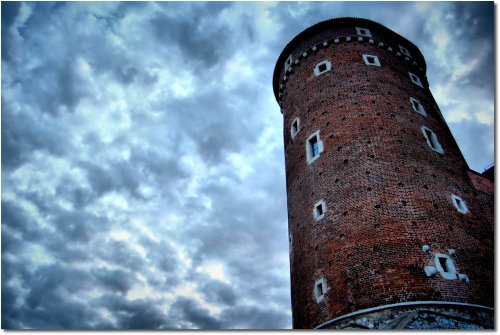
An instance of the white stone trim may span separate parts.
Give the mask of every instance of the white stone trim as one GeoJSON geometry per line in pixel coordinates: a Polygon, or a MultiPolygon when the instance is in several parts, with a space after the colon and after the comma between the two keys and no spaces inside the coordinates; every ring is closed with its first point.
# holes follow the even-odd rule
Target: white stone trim
{"type": "Polygon", "coordinates": [[[435,266],[438,271],[444,279],[451,280],[453,280],[457,279],[457,273],[456,268],[453,261],[450,257],[451,256],[444,254],[440,253],[436,253],[434,258],[435,266]],[[439,261],[439,258],[445,258],[446,260],[446,266],[448,271],[445,271],[439,261]]]}
{"type": "Polygon", "coordinates": [[[401,52],[403,54],[409,57],[411,57],[411,55],[409,51],[404,47],[400,45],[399,44],[399,49],[401,52]]]}
{"type": "Polygon", "coordinates": [[[421,129],[423,134],[426,139],[427,143],[431,149],[441,154],[445,153],[442,147],[437,138],[436,134],[431,130],[425,126],[422,126],[421,129]],[[430,132],[431,134],[431,138],[428,137],[426,130],[430,132]]]}
{"type": "Polygon", "coordinates": [[[427,114],[424,107],[423,106],[418,100],[412,97],[410,97],[410,103],[414,111],[426,117],[427,115],[427,114]]]}
{"type": "Polygon", "coordinates": [[[463,282],[469,282],[470,280],[468,276],[464,274],[458,274],[459,281],[460,279],[463,282]]]}
{"type": "Polygon", "coordinates": [[[318,201],[318,202],[314,204],[313,209],[313,216],[316,221],[318,221],[324,218],[327,210],[327,207],[325,201],[322,199],[318,201]],[[320,205],[321,207],[321,214],[319,213],[318,208],[320,205]]]}
{"type": "Polygon", "coordinates": [[[376,66],[380,67],[381,66],[380,61],[378,57],[379,56],[364,54],[362,56],[365,64],[371,66],[376,66]],[[369,62],[370,57],[372,60],[373,58],[373,62],[369,62]]]}
{"type": "Polygon", "coordinates": [[[429,245],[423,245],[422,247],[422,251],[426,253],[430,251],[430,249],[429,245]]]}
{"type": "Polygon", "coordinates": [[[423,87],[423,85],[419,77],[416,75],[410,72],[408,72],[409,74],[409,76],[412,82],[417,85],[421,87],[422,89],[423,87]]]}
{"type": "Polygon", "coordinates": [[[435,276],[437,272],[437,271],[435,266],[425,266],[424,268],[425,274],[426,272],[427,277],[435,276]]]}
{"type": "Polygon", "coordinates": [[[286,61],[285,62],[285,72],[287,72],[292,65],[293,63],[292,55],[290,54],[286,61]]]}
{"type": "Polygon", "coordinates": [[[319,303],[324,300],[325,293],[327,292],[327,288],[326,281],[324,277],[322,277],[315,281],[315,282],[313,290],[314,296],[316,300],[317,303],[319,303]],[[323,292],[320,292],[319,287],[320,286],[321,286],[321,291],[323,292]]]}
{"type": "Polygon", "coordinates": [[[458,196],[454,194],[451,194],[452,201],[454,205],[458,212],[465,214],[469,212],[468,208],[465,202],[458,196]]]}
{"type": "Polygon", "coordinates": [[[315,76],[318,76],[329,71],[331,71],[332,67],[332,64],[327,60],[325,60],[315,65],[314,72],[315,76]],[[319,68],[324,65],[326,65],[326,69],[322,71],[321,72],[319,68]]]}
{"type": "Polygon", "coordinates": [[[412,302],[404,302],[379,306],[365,309],[343,315],[330,320],[323,323],[313,328],[318,329],[339,321],[360,315],[371,313],[391,308],[396,308],[410,306],[456,306],[474,308],[480,309],[488,311],[494,312],[495,309],[487,306],[465,303],[458,302],[438,301],[416,301],[412,302]]]}
{"type": "Polygon", "coordinates": [[[361,36],[368,37],[372,37],[370,30],[366,28],[356,27],[355,26],[356,32],[356,34],[361,36]]]}
{"type": "Polygon", "coordinates": [[[312,134],[307,138],[306,143],[306,151],[307,163],[310,164],[320,157],[321,152],[323,152],[324,148],[323,143],[320,138],[320,130],[318,130],[312,134]],[[310,141],[315,137],[317,138],[318,146],[318,154],[315,156],[313,156],[312,147],[311,149],[310,141]]]}
{"type": "Polygon", "coordinates": [[[290,130],[291,138],[293,139],[300,130],[300,120],[297,116],[292,122],[290,130]],[[296,129],[297,129],[295,132],[294,127],[295,121],[297,126],[296,129]]]}

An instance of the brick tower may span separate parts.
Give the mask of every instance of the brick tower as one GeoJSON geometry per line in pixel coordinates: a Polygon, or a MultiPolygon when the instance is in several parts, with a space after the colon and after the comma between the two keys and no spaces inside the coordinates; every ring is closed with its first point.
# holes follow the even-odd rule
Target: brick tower
{"type": "Polygon", "coordinates": [[[470,170],[441,114],[428,86],[424,57],[415,45],[386,27],[370,20],[355,18],[338,18],[318,23],[300,33],[283,50],[277,61],[273,78],[273,89],[283,115],[287,190],[293,320],[293,328],[493,328],[494,253],[493,180],[470,170]]]}

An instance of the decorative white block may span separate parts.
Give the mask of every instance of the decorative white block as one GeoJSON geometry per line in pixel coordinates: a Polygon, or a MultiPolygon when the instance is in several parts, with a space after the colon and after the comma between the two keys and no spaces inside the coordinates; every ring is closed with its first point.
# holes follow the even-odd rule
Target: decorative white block
{"type": "Polygon", "coordinates": [[[468,282],[470,281],[468,276],[464,274],[458,274],[459,281],[460,279],[463,282],[468,282]]]}
{"type": "Polygon", "coordinates": [[[456,252],[455,249],[448,249],[448,254],[452,256],[455,255],[456,252]]]}
{"type": "Polygon", "coordinates": [[[427,245],[423,245],[422,248],[423,251],[427,253],[428,251],[429,253],[430,247],[427,245]]]}
{"type": "Polygon", "coordinates": [[[425,272],[428,277],[435,276],[437,271],[436,272],[436,267],[432,266],[425,266],[424,269],[425,272]]]}

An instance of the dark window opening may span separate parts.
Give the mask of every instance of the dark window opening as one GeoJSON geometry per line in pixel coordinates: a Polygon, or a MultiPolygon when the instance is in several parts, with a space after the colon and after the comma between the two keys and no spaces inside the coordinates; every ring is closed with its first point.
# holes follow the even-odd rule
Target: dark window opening
{"type": "Polygon", "coordinates": [[[447,258],[441,257],[438,258],[440,264],[443,269],[444,272],[448,272],[448,269],[446,264],[447,260],[447,258]]]}
{"type": "Polygon", "coordinates": [[[323,291],[322,283],[318,283],[320,284],[317,284],[317,292],[318,296],[322,296],[324,294],[323,291]]]}
{"type": "Polygon", "coordinates": [[[432,148],[435,149],[437,149],[436,146],[433,136],[433,135],[432,131],[428,130],[429,129],[424,129],[426,135],[432,148]]]}
{"type": "Polygon", "coordinates": [[[315,156],[319,155],[319,145],[317,137],[313,137],[309,142],[311,147],[312,155],[312,157],[317,157],[315,156]]]}
{"type": "Polygon", "coordinates": [[[375,64],[375,57],[370,57],[372,56],[368,57],[367,56],[367,61],[371,64],[375,64]]]}
{"type": "Polygon", "coordinates": [[[294,135],[296,132],[297,134],[298,128],[298,126],[297,121],[296,119],[293,123],[292,127],[294,135]]]}
{"type": "Polygon", "coordinates": [[[325,64],[320,64],[318,67],[319,72],[323,72],[327,70],[327,65],[325,64]]]}
{"type": "Polygon", "coordinates": [[[317,211],[317,215],[319,216],[323,214],[323,211],[321,203],[320,205],[319,205],[316,207],[317,211]]]}

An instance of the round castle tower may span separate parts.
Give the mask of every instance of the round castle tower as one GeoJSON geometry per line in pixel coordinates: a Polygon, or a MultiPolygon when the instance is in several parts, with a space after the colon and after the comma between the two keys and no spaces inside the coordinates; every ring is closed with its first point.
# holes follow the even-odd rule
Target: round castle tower
{"type": "Polygon", "coordinates": [[[415,45],[386,27],[370,20],[354,18],[339,18],[321,22],[300,33],[284,48],[276,64],[273,80],[274,93],[283,113],[288,206],[293,322],[294,328],[455,328],[493,327],[494,284],[493,183],[470,170],[441,114],[427,83],[425,59],[415,45]]]}

